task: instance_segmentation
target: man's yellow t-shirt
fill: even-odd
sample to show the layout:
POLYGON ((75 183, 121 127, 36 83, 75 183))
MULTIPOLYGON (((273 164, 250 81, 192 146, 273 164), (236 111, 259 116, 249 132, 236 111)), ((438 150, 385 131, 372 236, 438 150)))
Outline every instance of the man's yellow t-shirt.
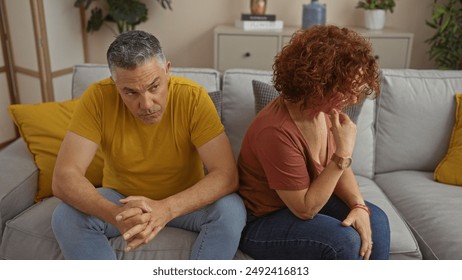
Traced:
POLYGON ((203 165, 198 153, 197 148, 211 140, 223 132, 224 128, 212 101, 205 90, 197 84, 185 78, 172 76, 169 82, 167 103, 164 113, 160 122, 153 125, 147 125, 132 115, 123 102, 113 81, 109 78, 93 84, 84 92, 74 113, 69 129, 73 132, 94 142, 101 145, 104 155, 103 186, 115 189, 125 196, 134 195, 146 196, 152 199, 162 199, 177 193, 192 186, 204 176, 203 165))

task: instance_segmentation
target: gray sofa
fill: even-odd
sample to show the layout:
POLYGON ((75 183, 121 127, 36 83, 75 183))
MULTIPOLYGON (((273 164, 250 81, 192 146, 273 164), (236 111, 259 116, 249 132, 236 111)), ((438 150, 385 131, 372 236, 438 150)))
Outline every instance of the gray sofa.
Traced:
MULTIPOLYGON (((382 74, 382 91, 379 100, 365 102, 358 120, 358 135, 353 157, 353 168, 362 191, 366 199, 380 206, 388 215, 391 226, 391 259, 462 259, 462 238, 459 230, 462 226, 462 188, 438 183, 432 179, 434 169, 447 151, 451 131, 454 123, 455 105, 454 94, 462 91, 462 71, 404 70, 393 70, 383 69, 382 74)), ((0 259, 63 259, 50 226, 51 213, 59 201, 55 196, 34 204, 34 196, 37 184, 38 171, 24 141, 20 137, 0 152, 0 259)), ((173 68, 172 72, 195 80, 210 92, 222 91, 222 119, 236 157, 239 151, 241 140, 249 123, 255 115, 253 94, 251 80, 256 80, 271 83, 271 72, 243 69, 232 69, 221 73, 213 69, 191 68, 173 68)), ((196 233, 167 227, 149 244, 130 253, 123 252, 124 241, 120 237, 109 240, 120 259, 187 259, 196 233)), ((90 83, 109 75, 106 66, 86 64, 75 67, 72 85, 73 98, 79 96, 90 83)), ((246 255, 238 250, 235 259, 249 259, 246 255)))

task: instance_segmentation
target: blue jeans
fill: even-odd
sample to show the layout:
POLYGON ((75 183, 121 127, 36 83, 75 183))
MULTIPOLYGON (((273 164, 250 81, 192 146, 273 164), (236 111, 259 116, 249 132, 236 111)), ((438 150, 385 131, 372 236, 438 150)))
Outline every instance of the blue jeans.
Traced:
MULTIPOLYGON (((313 219, 304 221, 298 218, 288 209, 283 209, 259 218, 249 215, 247 224, 243 231, 240 246, 241 251, 256 259, 313 259, 317 260, 334 259, 361 259, 359 254, 361 242, 358 232, 352 227, 347 227, 340 225, 350 211, 346 204, 335 196, 332 196, 328 202, 323 208, 313 219)), ((382 210, 373 204, 366 202, 371 212, 371 221, 373 244, 373 248, 370 259, 388 259, 390 246, 390 232, 388 218, 382 210)))
MULTIPOLYGON (((245 225, 245 208, 238 194, 230 194, 220 199, 214 203, 189 214, 177 218, 169 222, 167 226, 180 228, 200 233, 192 247, 191 259, 232 259, 237 250, 242 229, 245 225)), ((65 203, 60 203, 54 211, 52 219, 52 228, 65 259, 116 259, 115 253, 107 239, 121 235, 116 227, 97 218, 83 213, 65 203)), ((97 188, 104 197, 113 202, 119 204, 119 200, 124 196, 114 190, 107 188, 97 188)))

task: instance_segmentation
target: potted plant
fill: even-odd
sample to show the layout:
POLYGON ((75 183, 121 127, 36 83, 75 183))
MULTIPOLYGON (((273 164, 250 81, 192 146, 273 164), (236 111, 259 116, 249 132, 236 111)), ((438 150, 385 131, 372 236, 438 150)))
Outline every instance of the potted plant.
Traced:
MULTIPOLYGON (((106 2, 105 7, 108 9, 106 14, 103 13, 103 9, 98 6, 94 7, 91 11, 91 15, 87 22, 87 26, 86 28, 87 32, 91 32, 98 31, 105 22, 111 23, 115 23, 119 34, 126 31, 135 29, 140 23, 144 22, 149 18, 147 17, 148 11, 146 6, 143 2, 136 0, 107 0, 103 1, 91 0, 76 0, 73 6, 80 8, 88 9, 93 2, 106 2)), ((171 0, 156 0, 165 9, 171 10, 171 0)), ((111 29, 113 33, 118 34, 110 25, 106 26, 111 29)))
POLYGON ((431 20, 427 20, 425 24, 436 30, 435 34, 430 38, 425 41, 430 44, 429 54, 431 59, 435 61, 438 69, 449 69, 462 70, 462 0, 456 0, 442 1, 434 0, 433 9, 431 20))
POLYGON ((360 8, 365 10, 364 16, 365 24, 365 28, 373 30, 380 30, 384 28, 385 22, 385 15, 388 10, 392 14, 396 5, 395 0, 367 0, 363 1, 358 1, 356 8, 360 8))

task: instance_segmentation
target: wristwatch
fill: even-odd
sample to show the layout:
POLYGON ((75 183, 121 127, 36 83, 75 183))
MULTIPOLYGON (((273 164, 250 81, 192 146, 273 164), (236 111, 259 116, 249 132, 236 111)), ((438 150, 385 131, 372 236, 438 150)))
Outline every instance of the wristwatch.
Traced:
POLYGON ((350 167, 352 163, 352 158, 350 157, 341 157, 334 153, 331 158, 332 161, 342 170, 344 170, 350 167))

